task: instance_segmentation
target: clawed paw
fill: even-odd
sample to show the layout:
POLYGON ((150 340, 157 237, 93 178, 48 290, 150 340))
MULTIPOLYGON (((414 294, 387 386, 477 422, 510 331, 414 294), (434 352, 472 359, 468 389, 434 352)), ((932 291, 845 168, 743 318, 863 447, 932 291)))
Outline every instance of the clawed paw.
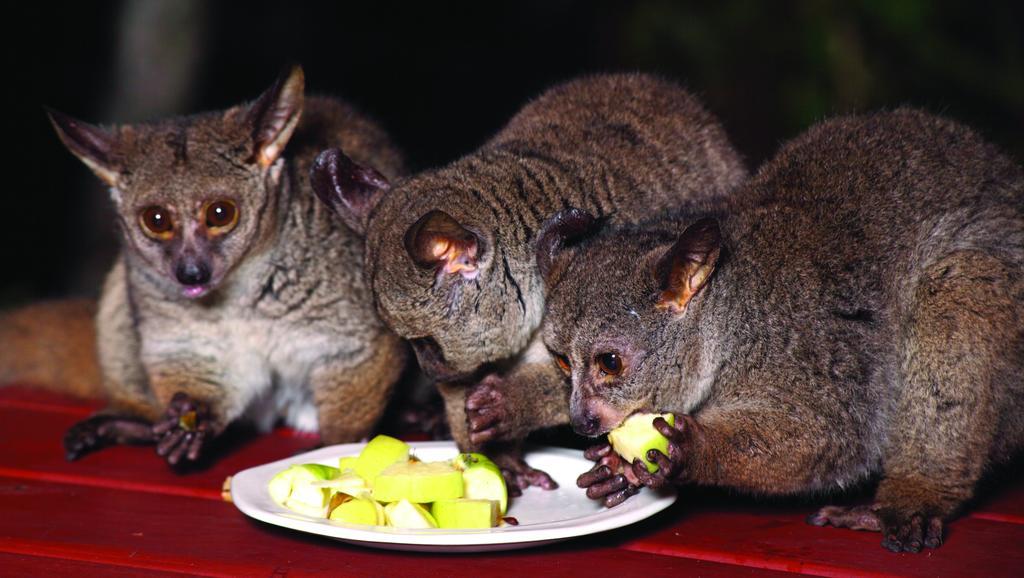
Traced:
POLYGON ((139 444, 150 443, 154 440, 150 424, 141 418, 109 415, 96 415, 81 421, 72 426, 64 435, 63 442, 67 461, 74 461, 88 453, 111 445, 124 444, 139 444))
POLYGON ((874 531, 881 531, 881 521, 874 506, 857 506, 853 507, 827 506, 806 518, 808 523, 817 526, 824 526, 828 525, 855 530, 874 531))
POLYGON ((883 537, 881 545, 892 552, 920 552, 922 547, 937 548, 942 544, 943 536, 943 522, 941 517, 919 513, 907 514, 882 509, 880 513, 883 537))
POLYGON ((156 452, 171 465, 176 465, 183 457, 191 461, 197 460, 201 453, 205 441, 209 435, 211 424, 209 411, 206 405, 193 399, 183 392, 177 392, 168 405, 164 418, 152 427, 152 432, 157 440, 156 452))
POLYGON ((577 486, 585 490, 589 498, 602 501, 605 506, 610 508, 619 504, 639 492, 641 483, 619 455, 614 452, 609 444, 604 443, 593 446, 584 451, 584 455, 587 459, 597 462, 594 467, 577 478, 577 486))
POLYGON ((547 473, 529 466, 517 452, 512 454, 497 454, 492 456, 495 463, 499 466, 506 481, 507 488, 510 496, 519 496, 524 489, 533 486, 547 490, 559 488, 557 482, 547 473))
POLYGON ((874 505, 846 507, 827 506, 807 518, 808 523, 818 526, 830 525, 849 529, 882 532, 882 546, 893 552, 920 552, 922 548, 936 548, 942 545, 944 526, 942 518, 938 516, 915 513, 908 514, 874 505))
POLYGON ((471 388, 467 395, 465 404, 470 440, 473 444, 480 445, 490 441, 503 439, 505 432, 503 427, 508 417, 506 396, 498 386, 499 378, 490 376, 471 388))

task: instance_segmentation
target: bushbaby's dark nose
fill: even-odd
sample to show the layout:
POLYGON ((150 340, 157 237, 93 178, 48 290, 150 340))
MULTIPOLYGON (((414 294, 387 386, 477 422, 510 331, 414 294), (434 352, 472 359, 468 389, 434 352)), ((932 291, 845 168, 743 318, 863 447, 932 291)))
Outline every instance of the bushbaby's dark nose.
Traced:
POLYGON ((578 414, 572 416, 571 424, 575 432, 584 436, 595 436, 599 431, 601 423, 600 417, 594 413, 589 408, 578 414))
POLYGON ((211 274, 209 266, 202 262, 192 261, 184 261, 177 266, 175 273, 177 279, 181 284, 190 286, 203 285, 209 282, 211 274))

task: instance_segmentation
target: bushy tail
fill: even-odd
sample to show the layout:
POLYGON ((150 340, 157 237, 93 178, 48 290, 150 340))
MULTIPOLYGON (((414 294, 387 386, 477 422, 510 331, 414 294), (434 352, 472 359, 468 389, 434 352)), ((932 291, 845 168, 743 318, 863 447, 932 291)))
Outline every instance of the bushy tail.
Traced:
POLYGON ((96 336, 94 323, 96 301, 81 299, 41 302, 0 314, 0 385, 30 385, 82 397, 102 397, 102 382, 96 352, 96 336))

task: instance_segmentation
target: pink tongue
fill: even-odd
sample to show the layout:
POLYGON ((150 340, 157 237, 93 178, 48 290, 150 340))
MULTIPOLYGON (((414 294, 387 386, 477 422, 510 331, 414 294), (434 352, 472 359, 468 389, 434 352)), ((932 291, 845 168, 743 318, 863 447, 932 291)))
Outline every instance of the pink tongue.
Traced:
POLYGON ((205 292, 205 288, 202 286, 189 286, 184 289, 184 296, 191 298, 196 297, 201 295, 205 292))

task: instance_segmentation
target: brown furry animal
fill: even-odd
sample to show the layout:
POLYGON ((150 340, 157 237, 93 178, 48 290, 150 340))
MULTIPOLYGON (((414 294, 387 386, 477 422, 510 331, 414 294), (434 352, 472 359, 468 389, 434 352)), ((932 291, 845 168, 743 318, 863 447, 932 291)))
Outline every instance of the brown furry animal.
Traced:
MULTIPOLYGON (((744 167, 717 121, 688 92, 669 82, 641 74, 589 76, 552 88, 524 107, 493 139, 472 153, 448 165, 391 185, 381 176, 348 160, 341 151, 325 151, 314 168, 313 183, 318 192, 354 229, 366 235, 366 273, 382 317, 400 336, 410 339, 423 370, 438 382, 444 396, 453 435, 462 449, 500 440, 518 443, 530 430, 567 421, 565 412, 567 393, 536 335, 544 310, 543 286, 534 262, 534 243, 541 224, 554 213, 569 206, 581 207, 613 223, 635 222, 671 208, 690 198, 716 199, 724 197, 746 177, 744 167), (521 411, 522 423, 499 432, 490 427, 495 395, 536 400, 535 393, 552 401, 544 415, 521 411), (466 425, 466 384, 484 388, 469 408, 470 425, 466 425)), ((551 485, 550 479, 526 467, 519 459, 505 455, 498 458, 519 484, 551 485)))
MULTIPOLYGON (((362 243, 313 197, 307 179, 314 156, 325 147, 339 146, 393 178, 402 173, 401 157, 382 130, 337 99, 304 98, 304 74, 296 66, 253 103, 218 112, 110 129, 92 126, 55 112, 50 115, 62 142, 108 185, 118 214, 123 249, 104 286, 96 316, 95 337, 87 327, 66 338, 80 342, 54 351, 77 351, 80 361, 95 338, 109 408, 73 427, 64 438, 69 460, 110 443, 153 443, 170 464, 199 458, 204 442, 243 417, 266 429, 280 418, 297 429, 319 430, 324 442, 355 441, 368 434, 382 412, 406 357, 405 347, 377 318, 361 271, 362 243)), ((64 380, 61 375, 39 376, 45 361, 36 353, 46 337, 28 327, 43 325, 34 313, 31 324, 10 325, 4 331, 21 366, 9 379, 36 377, 36 381, 64 380)), ((26 315, 13 314, 8 320, 25 321, 26 315)), ((48 360, 52 367, 70 357, 48 360)))
MULTIPOLYGON (((943 525, 970 496, 983 472, 1024 446, 1024 171, 964 126, 910 109, 825 121, 789 143, 737 193, 735 205, 722 212, 685 211, 678 219, 636 228, 611 229, 585 239, 588 227, 551 224, 543 238, 541 260, 550 260, 544 340, 572 379, 571 414, 575 431, 592 437, 610 430, 635 411, 672 411, 679 415, 675 429, 659 418, 655 426, 670 439, 669 456, 652 452, 661 469, 652 475, 637 461, 628 471, 639 484, 695 482, 771 495, 836 490, 880 474, 873 506, 822 509, 810 522, 883 532, 883 546, 897 552, 941 545, 943 525)), ((614 472, 607 447, 598 447, 589 455, 606 460, 579 478, 589 495, 614 505, 635 491, 628 476, 614 472)))

